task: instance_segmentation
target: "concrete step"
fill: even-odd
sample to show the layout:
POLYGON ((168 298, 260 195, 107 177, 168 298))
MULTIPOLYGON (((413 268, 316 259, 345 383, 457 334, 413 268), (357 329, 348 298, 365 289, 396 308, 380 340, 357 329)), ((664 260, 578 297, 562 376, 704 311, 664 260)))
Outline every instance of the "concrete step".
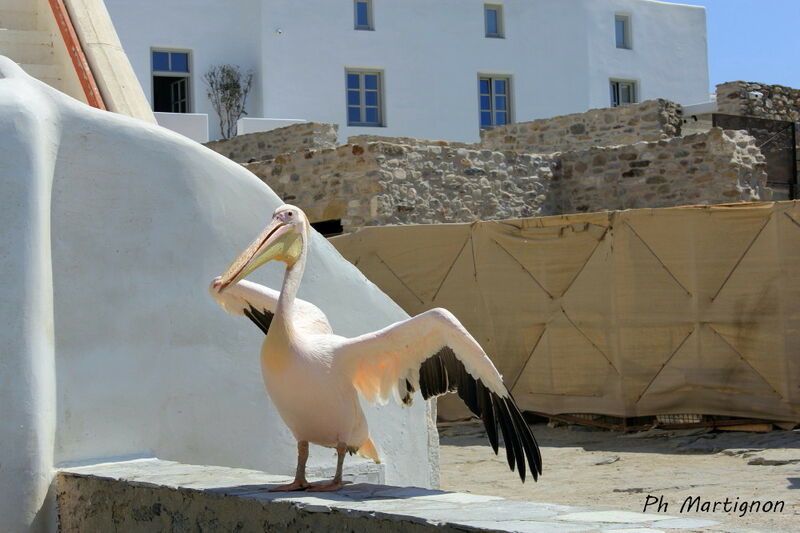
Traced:
POLYGON ((563 533, 577 531, 622 530, 655 531, 694 530, 715 526, 715 531, 730 531, 713 520, 672 516, 655 512, 646 513, 585 507, 577 507, 408 487, 396 487, 366 483, 354 483, 332 493, 310 492, 277 493, 265 492, 270 486, 291 481, 289 477, 242 469, 181 464, 154 458, 63 469, 57 474, 56 487, 60 532, 67 533, 90 531, 122 531, 131 532, 174 531, 176 518, 200 531, 380 531, 386 533, 414 531, 421 533, 468 531, 563 533))
POLYGON ((4 29, 21 30, 36 30, 38 25, 37 14, 35 10, 14 10, 5 8, 0 10, 0 28, 4 29))

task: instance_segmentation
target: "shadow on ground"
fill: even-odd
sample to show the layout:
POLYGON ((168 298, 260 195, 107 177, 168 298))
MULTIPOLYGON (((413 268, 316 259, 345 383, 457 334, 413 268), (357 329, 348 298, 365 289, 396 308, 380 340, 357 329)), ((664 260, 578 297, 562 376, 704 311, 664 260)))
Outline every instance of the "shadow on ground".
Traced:
MULTIPOLYGON (((766 433, 737 432, 712 430, 708 428, 677 430, 667 430, 653 429, 648 431, 625 433, 590 427, 573 425, 550 427, 545 424, 536 424, 531 426, 540 447, 579 447, 589 451, 646 453, 699 454, 709 454, 718 453, 724 450, 753 451, 768 449, 800 449, 800 430, 785 431, 779 430, 766 433)), ((450 424, 439 428, 440 443, 452 446, 470 446, 489 445, 484 428, 477 422, 469 421, 462 423, 450 424)), ((800 460, 800 453, 796 459, 800 460)))
MULTIPOLYGON (((331 492, 315 492, 303 491, 281 492, 270 492, 268 491, 282 483, 274 484, 255 484, 221 487, 217 489, 204 489, 208 492, 219 492, 227 495, 246 496, 257 496, 258 500, 265 501, 278 500, 308 496, 316 499, 332 502, 357 502, 371 500, 394 500, 445 495, 445 491, 420 488, 416 487, 398 487, 366 483, 346 483, 342 490, 331 492)), ((288 476, 287 481, 291 480, 288 476)))

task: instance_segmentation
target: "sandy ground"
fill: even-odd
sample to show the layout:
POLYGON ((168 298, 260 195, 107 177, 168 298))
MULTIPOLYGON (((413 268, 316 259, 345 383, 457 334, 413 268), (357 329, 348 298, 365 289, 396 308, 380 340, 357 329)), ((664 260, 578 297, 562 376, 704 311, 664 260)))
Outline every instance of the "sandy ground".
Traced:
MULTIPOLYGON (((577 426, 549 427, 541 423, 532 427, 543 454, 544 472, 538 483, 528 482, 521 484, 516 474, 508 470, 503 450, 495 457, 480 425, 474 422, 440 426, 441 489, 561 504, 611 507, 621 510, 642 512, 648 495, 662 498, 668 509, 662 514, 683 518, 699 518, 720 521, 720 526, 708 528, 714 531, 800 531, 800 430, 763 433, 721 432, 705 430, 656 430, 627 434, 577 426), (729 509, 737 504, 736 512, 725 512, 721 502, 715 512, 679 512, 686 497, 697 497, 710 502, 730 500, 729 509), (753 501, 784 501, 783 512, 746 512, 743 517, 741 503, 753 501)), ((657 504, 652 504, 645 512, 657 513, 657 504)))

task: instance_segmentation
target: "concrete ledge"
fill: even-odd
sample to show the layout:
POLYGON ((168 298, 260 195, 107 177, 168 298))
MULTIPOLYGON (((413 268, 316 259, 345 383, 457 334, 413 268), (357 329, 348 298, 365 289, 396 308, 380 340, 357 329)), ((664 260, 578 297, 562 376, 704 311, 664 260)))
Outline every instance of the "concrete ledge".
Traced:
POLYGON ((250 470, 181 464, 153 459, 108 463, 62 470, 56 477, 60 532, 107 531, 145 532, 164 531, 276 531, 299 532, 325 531, 428 532, 436 531, 561 532, 632 529, 643 531, 688 530, 717 525, 709 520, 681 519, 671 516, 565 506, 408 487, 404 488, 362 483, 354 484, 337 493, 267 493, 264 489, 291 479, 250 470))
POLYGON ((209 139, 209 134, 208 115, 201 113, 177 113, 155 112, 153 114, 158 124, 161 126, 181 134, 199 143, 206 143, 209 139))

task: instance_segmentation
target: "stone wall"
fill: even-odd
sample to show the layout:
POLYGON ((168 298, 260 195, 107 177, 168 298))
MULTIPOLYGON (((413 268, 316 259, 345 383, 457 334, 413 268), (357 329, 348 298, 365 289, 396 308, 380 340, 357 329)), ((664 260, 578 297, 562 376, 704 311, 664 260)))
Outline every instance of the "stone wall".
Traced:
MULTIPOLYGON (((519 531, 544 531, 551 532, 621 530, 636 527, 657 531, 669 528, 659 513, 642 514, 610 511, 605 508, 579 507, 425 489, 412 486, 393 486, 355 481, 335 493, 267 492, 270 487, 289 482, 292 478, 246 469, 184 464, 156 459, 141 459, 125 462, 108 462, 63 470, 58 473, 54 489, 58 510, 58 531, 62 533, 112 532, 139 533, 167 532, 176 533, 270 532, 293 533, 351 533, 355 532, 386 533, 511 533, 519 531)), ((708 525, 710 521, 683 519, 681 527, 694 529, 708 525)), ((517 483, 512 472, 504 472, 508 483, 517 483)), ((345 479, 348 472, 349 457, 344 464, 345 479)))
POLYGON ((374 142, 344 145, 335 149, 304 151, 246 165, 286 201, 302 207, 313 222, 339 218, 346 232, 363 226, 465 222, 616 209, 733 202, 743 200, 765 199, 766 163, 753 138, 744 132, 713 129, 709 132, 667 140, 544 155, 525 154, 434 145, 416 146, 374 142))
POLYGON ((440 146, 415 146, 378 142, 363 142, 326 150, 313 150, 280 156, 272 160, 244 165, 261 178, 282 198, 303 208, 312 222, 340 218, 346 232, 367 225, 461 222, 535 216, 548 213, 550 209, 546 204, 549 183, 557 166, 557 161, 553 157, 440 146))
MULTIPOLYGON (((270 493, 269 488, 287 482, 290 478, 252 470, 214 466, 192 465, 154 459, 92 465, 58 473, 55 488, 58 511, 58 531, 64 533, 123 531, 127 533, 178 532, 261 532, 274 531, 300 533, 370 531, 385 533, 457 533, 465 530, 456 524, 462 517, 463 508, 474 502, 474 496, 412 487, 397 487, 371 483, 357 477, 350 478, 347 463, 344 471, 347 484, 333 499, 320 495, 313 504, 308 501, 310 495, 304 492, 270 493), (432 520, 415 509, 441 500, 443 495, 453 502, 453 511, 446 520, 432 520), (412 497, 412 506, 402 503, 412 497)), ((499 499, 486 497, 482 502, 487 509, 499 499)))
POLYGON ((334 149, 312 150, 283 155, 271 160, 255 162, 244 166, 268 184, 276 194, 288 203, 295 204, 303 209, 311 222, 336 219, 341 219, 346 232, 349 227, 362 225, 376 209, 374 198, 379 189, 376 178, 378 174, 378 161, 370 154, 365 155, 365 150, 360 145, 344 145, 334 149))
POLYGON ((662 99, 630 105, 592 110, 586 112, 512 124, 481 131, 481 143, 484 148, 503 151, 509 150, 533 153, 547 153, 635 143, 642 141, 656 141, 680 135, 682 116, 681 105, 662 99))
POLYGON ((423 139, 408 137, 394 137, 375 135, 360 135, 348 137, 348 144, 360 144, 372 142, 381 142, 412 146, 436 146, 458 148, 477 149, 481 149, 481 145, 477 143, 467 143, 452 141, 423 139))
POLYGON ((228 139, 210 142, 204 145, 209 148, 239 163, 273 159, 279 155, 303 150, 332 148, 336 147, 338 125, 309 122, 284 127, 268 131, 241 135, 228 139))
POLYGON ((778 85, 770 85, 753 82, 736 81, 717 85, 716 89, 718 112, 724 114, 743 115, 769 119, 793 122, 800 122, 800 89, 796 89, 778 85))
POLYGON ((547 204, 550 184, 558 165, 558 161, 551 156, 436 146, 410 148, 404 145, 400 151, 396 145, 381 143, 369 147, 378 149, 383 156, 378 177, 381 191, 377 198, 377 217, 372 225, 399 224, 424 224, 474 221, 539 216, 550 212, 552 207, 547 204))
POLYGON ((743 131, 731 131, 713 128, 709 132, 655 142, 561 153, 561 171, 554 180, 557 212, 567 213, 698 204, 709 204, 764 199, 769 195, 765 187, 767 174, 765 160, 752 137, 743 131))
POLYGON ((312 222, 340 220, 345 232, 364 226, 466 222, 603 210, 733 202, 741 200, 765 199, 766 162, 754 139, 746 133, 716 129, 680 138, 681 107, 665 99, 506 126, 482 132, 482 145, 408 138, 367 135, 351 137, 349 144, 336 147, 336 126, 308 123, 208 144, 216 150, 243 163, 286 201, 303 207, 312 222))

